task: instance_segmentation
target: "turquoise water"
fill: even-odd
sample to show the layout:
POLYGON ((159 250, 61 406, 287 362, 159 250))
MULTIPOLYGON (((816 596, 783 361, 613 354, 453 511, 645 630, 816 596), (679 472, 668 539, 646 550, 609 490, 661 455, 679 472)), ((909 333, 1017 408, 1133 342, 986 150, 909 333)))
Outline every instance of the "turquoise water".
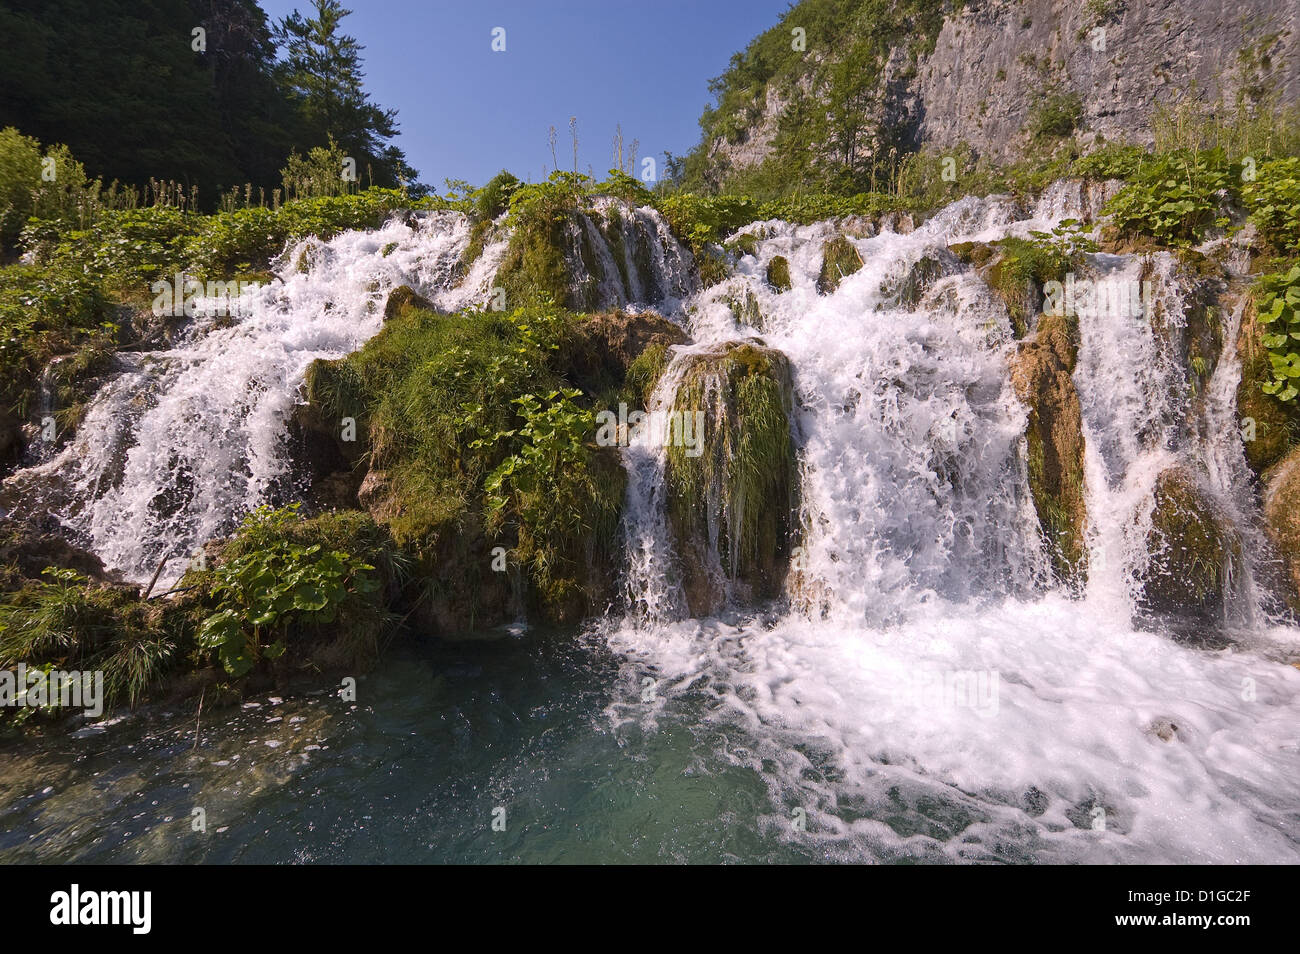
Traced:
POLYGON ((1048 601, 1005 610, 981 623, 987 636, 957 635, 950 644, 1002 660, 999 711, 981 713, 899 693, 889 671, 925 669, 927 654, 946 649, 935 632, 857 630, 845 638, 818 627, 761 619, 696 621, 660 632, 500 632, 467 642, 406 644, 357 681, 355 703, 339 698, 337 681, 310 683, 295 693, 254 696, 235 708, 205 709, 197 723, 193 708, 152 706, 104 723, 0 746, 0 862, 417 863, 1011 862, 1284 860, 1296 858, 1300 826, 1293 799, 1295 669, 1255 654, 1184 649, 1163 637, 1130 633, 1109 648, 1098 633, 1059 633, 1060 609, 1048 601), (1179 736, 1165 743, 1144 728, 1146 704, 1134 687, 1151 681, 1154 672, 1179 736), (1258 677, 1258 701, 1233 709, 1231 693, 1246 671, 1258 677), (673 666, 665 634, 676 634, 695 666, 673 666), (202 809, 206 831, 194 831, 195 809, 202 809))
POLYGON ((700 698, 681 698, 651 732, 634 722, 615 727, 606 711, 620 690, 620 664, 593 639, 543 634, 404 651, 388 656, 377 671, 359 678, 355 705, 327 693, 260 697, 239 709, 205 713, 196 746, 194 712, 144 711, 98 733, 0 749, 0 860, 7 862, 605 862, 805 860, 816 853, 763 829, 759 815, 772 809, 760 774, 716 754, 735 742, 725 731, 691 715, 700 698), (207 832, 192 831, 192 810, 205 811, 207 832), (505 831, 492 831, 493 809, 505 807, 505 831))

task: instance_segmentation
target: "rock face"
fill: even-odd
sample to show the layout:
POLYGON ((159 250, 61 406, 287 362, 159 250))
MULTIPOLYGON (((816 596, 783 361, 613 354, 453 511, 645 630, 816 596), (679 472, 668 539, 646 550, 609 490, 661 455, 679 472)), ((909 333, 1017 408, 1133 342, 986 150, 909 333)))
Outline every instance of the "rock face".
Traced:
POLYGON ((687 605, 694 616, 714 614, 730 599, 741 603, 778 596, 788 569, 798 485, 790 423, 792 388, 789 361, 782 353, 755 343, 732 343, 716 353, 695 356, 680 383, 673 409, 702 422, 697 453, 679 444, 670 444, 668 455, 669 516, 682 566, 687 605))
POLYGON ((1018 397, 1031 409, 1026 432, 1029 484, 1055 573, 1063 580, 1081 588, 1086 574, 1086 508, 1083 470, 1084 448, 1080 402, 1072 377, 1077 356, 1064 317, 1041 315, 1035 334, 1021 342, 1012 361, 1011 378, 1018 397))
POLYGON ((638 313, 613 311, 588 316, 581 322, 575 339, 567 350, 565 360, 575 379, 598 391, 600 385, 614 379, 622 379, 638 357, 649 348, 684 344, 689 338, 682 328, 670 320, 652 312, 638 313))
MULTIPOLYGON (((883 91, 868 125, 880 141, 941 150, 967 144, 980 154, 1006 159, 1022 158, 1032 141, 1031 129, 1046 118, 1044 104, 1076 99, 1077 124, 1085 141, 1152 142, 1152 107, 1194 97, 1206 102, 1234 102, 1243 91, 1248 99, 1264 90, 1276 91, 1282 104, 1300 100, 1300 7, 1289 0, 968 0, 946 14, 930 51, 914 33, 906 34, 906 43, 922 46, 918 60, 905 53, 903 40, 896 40, 876 86, 883 91)), ((771 154, 783 111, 796 93, 767 86, 760 109, 735 119, 741 133, 707 143, 710 168, 735 172, 759 164, 771 154)), ((837 53, 820 51, 810 34, 808 57, 835 61, 837 53)), ((798 23, 797 6, 787 22, 798 23)))

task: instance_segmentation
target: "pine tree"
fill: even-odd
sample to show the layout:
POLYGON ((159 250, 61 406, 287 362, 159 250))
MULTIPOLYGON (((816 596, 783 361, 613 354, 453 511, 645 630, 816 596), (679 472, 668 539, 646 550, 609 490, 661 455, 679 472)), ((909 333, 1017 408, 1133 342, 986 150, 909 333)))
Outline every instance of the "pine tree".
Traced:
POLYGON ((375 105, 363 88, 362 47, 355 38, 341 32, 341 22, 351 13, 337 0, 314 0, 314 15, 305 16, 296 10, 277 25, 275 35, 285 54, 280 67, 281 85, 297 104, 300 120, 300 144, 304 150, 326 145, 332 137, 348 156, 355 158, 359 177, 368 167, 376 185, 396 185, 399 180, 411 181, 415 174, 406 163, 402 151, 388 141, 397 135, 396 111, 375 105))

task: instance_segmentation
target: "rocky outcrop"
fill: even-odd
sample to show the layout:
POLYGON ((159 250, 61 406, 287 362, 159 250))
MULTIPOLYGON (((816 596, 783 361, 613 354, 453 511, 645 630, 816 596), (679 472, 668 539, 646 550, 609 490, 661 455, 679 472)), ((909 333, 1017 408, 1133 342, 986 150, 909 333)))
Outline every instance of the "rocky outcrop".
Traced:
POLYGON ((636 360, 649 351, 656 351, 687 342, 688 336, 681 326, 653 312, 629 313, 620 310, 586 316, 579 321, 574 333, 564 345, 561 359, 571 379, 590 393, 600 393, 623 382, 636 360))
MULTIPOLYGON (((1271 90, 1284 105, 1300 100, 1300 8, 1288 0, 968 0, 948 5, 937 33, 918 35, 919 26, 897 32, 890 54, 871 68, 880 70, 872 86, 879 91, 860 131, 864 152, 872 143, 897 144, 901 149, 971 147, 979 154, 1013 161, 1038 148, 1035 130, 1069 134, 1076 127, 1084 144, 1118 141, 1151 144, 1153 106, 1177 104, 1191 97, 1206 103, 1235 103, 1239 95, 1250 101, 1271 90)), ((840 49, 821 49, 809 34, 806 71, 794 80, 769 81, 752 108, 717 125, 729 133, 705 142, 709 182, 758 165, 772 155, 791 102, 807 94, 814 68, 838 57, 840 49)), ((886 17, 879 10, 853 10, 861 19, 886 17)), ((784 18, 791 26, 801 21, 798 5, 784 18)))
POLYGON ((1176 466, 1160 474, 1155 487, 1151 526, 1147 539, 1148 563, 1141 577, 1140 609, 1147 614, 1173 618, 1175 627, 1183 620, 1182 633, 1188 635, 1214 631, 1222 619, 1233 581, 1241 577, 1242 541, 1230 523, 1188 470, 1176 466))
POLYGON ((1293 609, 1300 610, 1300 447, 1290 453, 1269 475, 1264 495, 1264 516, 1266 529, 1271 541, 1281 556, 1287 589, 1286 596, 1293 609))
POLYGON ((1020 343, 1011 364, 1011 380, 1019 398, 1030 410, 1026 432, 1029 485, 1055 573, 1064 581, 1081 588, 1086 575, 1086 550, 1084 536, 1087 518, 1083 469, 1084 443, 1079 398, 1072 378, 1077 352, 1064 317, 1041 315, 1035 333, 1020 343))
POLYGON ((681 440, 669 445, 666 477, 669 489, 669 517, 682 567, 684 590, 691 615, 712 615, 729 600, 739 603, 778 596, 788 569, 798 490, 794 445, 789 428, 793 394, 789 361, 784 355, 757 342, 731 343, 718 351, 693 357, 679 385, 673 410, 703 424, 694 449, 681 440))

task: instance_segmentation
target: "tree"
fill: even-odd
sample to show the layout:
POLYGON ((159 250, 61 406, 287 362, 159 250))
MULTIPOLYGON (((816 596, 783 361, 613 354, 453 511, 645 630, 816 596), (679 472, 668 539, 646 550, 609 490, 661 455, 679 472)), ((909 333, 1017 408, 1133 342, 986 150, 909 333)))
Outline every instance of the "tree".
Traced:
POLYGON ((351 13, 337 0, 313 0, 315 15, 305 16, 296 10, 277 24, 274 37, 283 48, 284 57, 279 70, 281 85, 297 106, 303 147, 326 146, 332 136, 346 155, 355 159, 359 176, 368 168, 374 184, 392 186, 415 177, 400 149, 388 142, 397 135, 396 111, 375 105, 363 88, 362 47, 355 38, 341 32, 341 22, 351 13))

